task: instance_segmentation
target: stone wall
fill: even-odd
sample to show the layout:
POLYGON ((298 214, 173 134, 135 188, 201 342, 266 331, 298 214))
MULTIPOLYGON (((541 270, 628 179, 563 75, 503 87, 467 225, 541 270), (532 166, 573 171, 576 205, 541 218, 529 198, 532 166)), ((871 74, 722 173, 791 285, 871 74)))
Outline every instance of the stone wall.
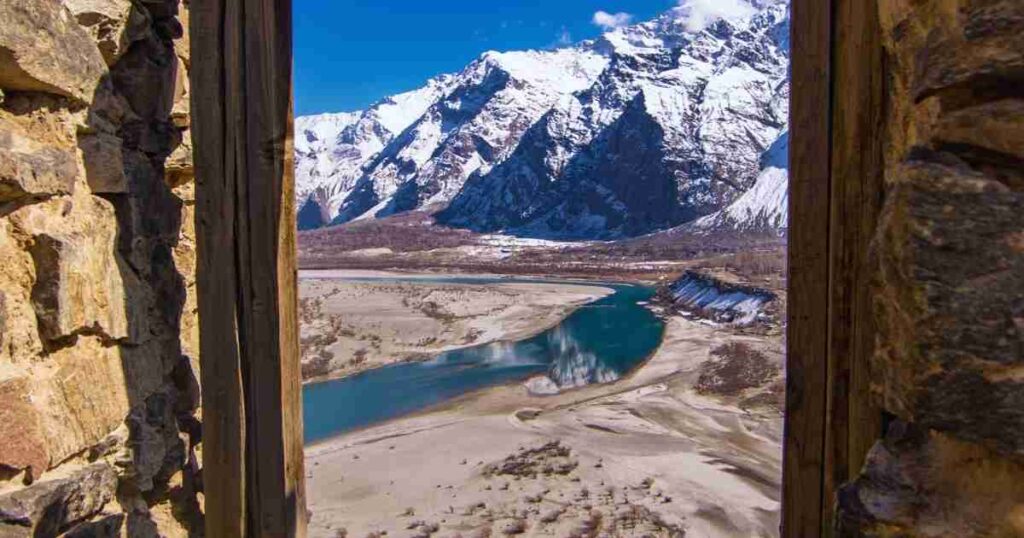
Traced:
POLYGON ((0 0, 0 281, 0 537, 97 536, 184 536, 200 534, 196 445, 199 433, 194 271, 193 183, 189 140, 187 6, 176 0, 0 0))
POLYGON ((878 0, 886 56, 886 198, 874 252, 877 264, 876 318, 880 327, 872 370, 873 389, 890 419, 886 436, 872 450, 860 477, 839 492, 840 530, 847 536, 1024 536, 1024 4, 1018 0, 878 0))

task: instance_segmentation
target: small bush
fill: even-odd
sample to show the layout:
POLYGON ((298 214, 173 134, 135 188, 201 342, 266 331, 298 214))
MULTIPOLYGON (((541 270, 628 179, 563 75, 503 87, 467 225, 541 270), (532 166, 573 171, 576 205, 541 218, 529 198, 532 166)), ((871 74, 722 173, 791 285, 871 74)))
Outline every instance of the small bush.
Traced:
POLYGON ((779 367, 771 363, 763 353, 744 343, 732 342, 712 350, 712 359, 704 363, 697 384, 698 393, 705 394, 735 395, 745 390, 762 386, 771 381, 779 372, 779 367))

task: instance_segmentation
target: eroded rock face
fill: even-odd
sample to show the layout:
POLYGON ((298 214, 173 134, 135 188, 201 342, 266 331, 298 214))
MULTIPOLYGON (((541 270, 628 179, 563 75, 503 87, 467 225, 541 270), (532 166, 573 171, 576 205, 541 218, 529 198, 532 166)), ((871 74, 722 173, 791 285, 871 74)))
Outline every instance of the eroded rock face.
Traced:
POLYGON ((72 150, 48 146, 35 141, 24 133, 16 126, 0 119, 0 202, 16 201, 25 197, 42 197, 72 193, 79 176, 76 157, 72 150))
POLYGON ((189 535, 200 527, 196 485, 199 469, 198 366, 194 287, 193 177, 188 132, 188 48, 178 0, 19 0, 0 3, 0 191, 0 357, 0 492, 0 536, 144 537, 189 535))
POLYGON ((871 450, 863 477, 839 491, 839 502, 845 508, 838 522, 840 536, 1019 536, 1024 530, 1021 519, 1024 502, 1024 483, 1020 479, 1024 470, 1020 462, 1005 459, 978 444, 962 442, 944 434, 903 423, 895 423, 887 436, 871 450))
POLYGON ((36 282, 31 294, 40 332, 45 342, 55 345, 61 340, 79 334, 94 334, 108 340, 117 340, 129 337, 124 285, 117 259, 113 258, 116 228, 113 208, 105 201, 93 196, 82 195, 29 206, 15 213, 11 218, 17 228, 32 238, 28 250, 35 264, 36 282))
POLYGON ((88 466, 66 478, 43 481, 27 488, 0 496, 0 536, 23 537, 55 536, 72 525, 96 514, 113 498, 117 484, 117 478, 113 468, 103 463, 88 466))
POLYGON ((0 28, 0 89, 50 92, 88 103, 99 80, 106 72, 106 65, 96 45, 87 33, 61 4, 52 0, 20 0, 0 2, 0 18, 4 23, 0 28))
POLYGON ((878 5, 883 28, 889 93, 885 154, 887 195, 875 242, 877 292, 875 296, 878 344, 872 366, 873 387, 884 410, 900 419, 893 433, 875 446, 860 477, 845 488, 839 499, 840 522, 845 536, 1015 536, 1024 534, 1024 497, 1019 482, 1024 451, 1024 113, 1024 4, 1011 0, 945 0, 930 2, 879 0, 878 5))
POLYGON ((147 15, 142 11, 132 9, 132 3, 128 0, 65 0, 64 4, 76 18, 77 22, 91 34, 107 64, 112 65, 118 60, 132 42, 144 36, 149 29, 147 15))

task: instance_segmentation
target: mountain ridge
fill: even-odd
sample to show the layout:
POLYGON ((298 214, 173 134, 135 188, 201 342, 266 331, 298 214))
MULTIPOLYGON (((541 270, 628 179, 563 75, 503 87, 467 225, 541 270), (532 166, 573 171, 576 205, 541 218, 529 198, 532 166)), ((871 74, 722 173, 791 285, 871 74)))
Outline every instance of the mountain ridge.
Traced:
MULTIPOLYGON (((752 17, 714 20, 695 32, 675 9, 649 21, 615 30, 573 46, 544 51, 485 52, 458 74, 438 76, 422 88, 386 99, 362 112, 299 118, 296 122, 297 190, 300 228, 311 228, 415 210, 435 211, 439 223, 478 231, 557 239, 610 239, 640 235, 693 222, 719 212, 744 195, 760 178, 762 157, 785 128, 788 102, 788 1, 761 2, 752 17), (394 105, 404 100, 404 114, 394 114, 394 105)), ((728 227, 736 220, 717 219, 728 227)))

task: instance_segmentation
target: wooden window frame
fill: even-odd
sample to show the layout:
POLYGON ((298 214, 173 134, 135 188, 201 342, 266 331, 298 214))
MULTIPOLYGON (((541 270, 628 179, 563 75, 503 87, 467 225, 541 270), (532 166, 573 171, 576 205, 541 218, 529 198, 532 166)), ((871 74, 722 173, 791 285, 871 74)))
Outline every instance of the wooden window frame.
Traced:
MULTIPOLYGON (((193 141, 197 184, 198 296, 199 300, 206 536, 212 537, 304 537, 306 518, 298 332, 292 125, 292 0, 196 0, 191 3, 193 141)), ((856 473, 880 430, 878 413, 868 402, 868 362, 874 338, 870 306, 868 250, 882 195, 883 58, 875 3, 862 0, 791 0, 792 92, 790 131, 790 194, 787 362, 787 404, 785 421, 782 536, 788 538, 830 535, 835 489, 856 473)))
POLYGON ((782 537, 831 536, 837 487, 856 477, 873 442, 881 435, 881 415, 870 399, 870 363, 875 334, 872 312, 870 247, 883 196, 884 90, 883 50, 876 2, 863 0, 792 0, 791 33, 790 201, 787 348, 787 380, 784 449, 782 537))

